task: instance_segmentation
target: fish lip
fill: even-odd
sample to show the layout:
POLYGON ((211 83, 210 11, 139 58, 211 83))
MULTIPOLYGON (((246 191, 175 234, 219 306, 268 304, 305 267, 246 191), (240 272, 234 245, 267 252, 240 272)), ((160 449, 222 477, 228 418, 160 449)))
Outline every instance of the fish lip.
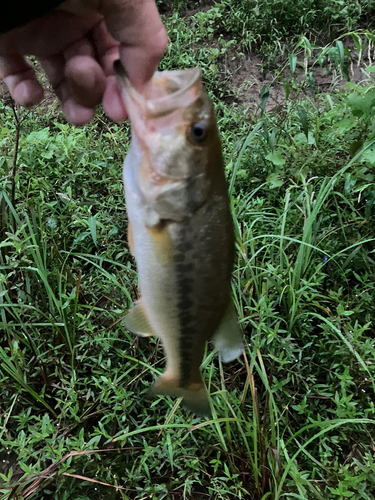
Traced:
POLYGON ((192 68, 181 70, 159 72, 155 72, 153 79, 162 74, 164 75, 172 74, 176 81, 180 75, 187 77, 190 73, 190 77, 187 82, 182 84, 179 89, 174 92, 169 93, 153 99, 148 99, 134 89, 129 80, 127 73, 120 60, 116 60, 113 65, 116 76, 121 85, 125 88, 126 92, 130 98, 134 101, 151 117, 156 117, 159 115, 164 115, 170 113, 181 105, 180 98, 197 83, 201 76, 201 68, 192 68))

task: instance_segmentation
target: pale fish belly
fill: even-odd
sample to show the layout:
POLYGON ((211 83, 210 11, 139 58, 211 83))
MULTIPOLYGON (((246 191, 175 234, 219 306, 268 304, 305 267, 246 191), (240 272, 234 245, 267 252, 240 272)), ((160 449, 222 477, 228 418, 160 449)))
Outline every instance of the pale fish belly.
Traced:
POLYGON ((137 263, 138 279, 142 304, 153 331, 162 341, 167 359, 167 370, 174 374, 179 373, 178 339, 177 335, 179 326, 177 315, 176 287, 173 256, 170 246, 171 242, 169 235, 166 249, 163 234, 146 227, 147 212, 145 199, 139 194, 135 176, 136 172, 134 168, 140 161, 138 147, 134 141, 125 162, 124 169, 124 180, 128 218, 131 225, 134 244, 133 252, 137 263))
POLYGON ((138 278, 141 298, 144 309, 150 324, 154 332, 162 341, 167 360, 167 372, 172 378, 176 378, 180 368, 178 334, 179 327, 177 303, 177 291, 173 260, 164 260, 156 246, 159 242, 155 242, 152 233, 144 227, 137 226, 134 230, 135 255, 137 262, 138 278))

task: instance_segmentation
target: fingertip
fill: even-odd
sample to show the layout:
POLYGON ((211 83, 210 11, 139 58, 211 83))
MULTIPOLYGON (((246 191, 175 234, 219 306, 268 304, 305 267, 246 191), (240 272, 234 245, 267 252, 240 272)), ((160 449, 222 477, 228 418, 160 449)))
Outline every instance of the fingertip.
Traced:
POLYGON ((32 79, 23 80, 16 85, 12 90, 10 90, 12 96, 15 101, 22 106, 28 108, 39 103, 43 99, 44 93, 42 86, 36 80, 32 79))
POLYGON ((168 37, 154 0, 108 0, 102 3, 102 10, 107 28, 114 39, 120 42, 119 52, 121 61, 126 69, 132 84, 138 91, 142 92, 152 76, 168 45, 168 37))
POLYGON ((121 122, 125 120, 128 116, 124 102, 122 98, 121 93, 114 76, 109 76, 107 79, 107 84, 102 103, 103 109, 106 115, 114 121, 117 122, 121 122))
POLYGON ((106 79, 102 69, 98 63, 91 57, 78 55, 72 58, 66 63, 65 76, 70 87, 75 100, 83 107, 93 108, 94 107, 101 102, 103 94, 105 90, 106 83, 106 79))
POLYGON ((168 43, 168 36, 162 23, 158 30, 153 34, 152 41, 148 39, 141 44, 132 46, 125 43, 121 44, 119 50, 120 58, 128 73, 132 85, 141 93, 152 77, 158 65, 166 50, 168 43))
POLYGON ((0 56, 0 77, 6 85, 11 95, 16 102, 22 106, 26 107, 30 107, 38 103, 42 100, 44 93, 43 89, 36 77, 33 68, 25 61, 24 57, 16 54, 12 54, 4 56, 0 56))
POLYGON ((75 125, 83 125, 91 121, 94 113, 92 109, 87 108, 77 103, 72 99, 69 99, 62 104, 62 109, 67 120, 71 123, 75 125))

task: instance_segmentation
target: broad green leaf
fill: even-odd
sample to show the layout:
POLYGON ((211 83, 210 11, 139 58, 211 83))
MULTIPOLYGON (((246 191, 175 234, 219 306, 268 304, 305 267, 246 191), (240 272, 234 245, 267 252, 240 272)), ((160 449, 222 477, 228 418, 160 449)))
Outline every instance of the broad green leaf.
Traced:
POLYGON ((308 138, 308 118, 307 113, 305 109, 302 105, 299 105, 297 108, 299 117, 300 119, 302 128, 305 134, 306 138, 308 138))
POLYGON ((0 138, 2 138, 9 135, 10 133, 11 135, 11 131, 10 129, 6 127, 2 127, 0 130, 0 138))
POLYGON ((369 114, 372 110, 372 108, 375 104, 375 90, 371 90, 362 95, 357 92, 350 93, 347 100, 352 110, 354 116, 360 117, 364 115, 369 114))
POLYGON ((374 165, 375 165, 375 147, 374 147, 366 150, 362 155, 362 160, 368 161, 370 163, 374 165))
POLYGON ((297 58, 294 54, 289 54, 288 59, 289 57, 289 63, 292 74, 294 74, 296 68, 297 58))
POLYGON ((282 157, 280 150, 275 150, 267 155, 266 158, 266 159, 270 161, 276 166, 281 166, 285 164, 285 160, 282 157))
POLYGON ((293 137, 293 139, 294 143, 297 145, 305 144, 307 143, 307 139, 305 134, 301 132, 297 134, 293 137))
POLYGON ((339 40, 336 42, 336 46, 339 60, 340 65, 343 66, 344 64, 344 48, 343 44, 341 40, 339 40))
POLYGON ((272 173, 267 177, 267 181, 269 184, 269 186, 271 189, 276 188, 282 186, 284 182, 278 174, 274 173, 272 173))
POLYGON ((28 143, 32 143, 37 144, 43 142, 44 142, 49 139, 50 135, 50 128, 48 127, 43 128, 43 129, 31 132, 26 138, 26 142, 28 143))
POLYGON ((335 127, 340 134, 342 134, 350 130, 357 125, 358 121, 356 117, 352 116, 351 116, 344 118, 336 123, 335 127))

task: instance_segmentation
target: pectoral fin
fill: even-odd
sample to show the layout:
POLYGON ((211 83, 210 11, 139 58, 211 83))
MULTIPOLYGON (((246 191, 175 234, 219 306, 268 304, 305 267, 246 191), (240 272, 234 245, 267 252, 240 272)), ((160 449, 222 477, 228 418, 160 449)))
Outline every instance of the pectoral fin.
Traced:
POLYGON ((152 227, 146 227, 151 237, 155 254, 159 262, 163 264, 166 264, 173 261, 174 253, 173 243, 168 228, 168 224, 162 224, 152 227))
POLYGON ((229 362, 239 357, 243 350, 243 337, 234 305, 231 301, 228 307, 220 325, 212 340, 216 349, 220 352, 223 362, 229 362))
POLYGON ((134 306, 127 314, 121 324, 128 330, 137 335, 147 337, 156 335, 153 330, 148 320, 141 300, 139 300, 134 306))

